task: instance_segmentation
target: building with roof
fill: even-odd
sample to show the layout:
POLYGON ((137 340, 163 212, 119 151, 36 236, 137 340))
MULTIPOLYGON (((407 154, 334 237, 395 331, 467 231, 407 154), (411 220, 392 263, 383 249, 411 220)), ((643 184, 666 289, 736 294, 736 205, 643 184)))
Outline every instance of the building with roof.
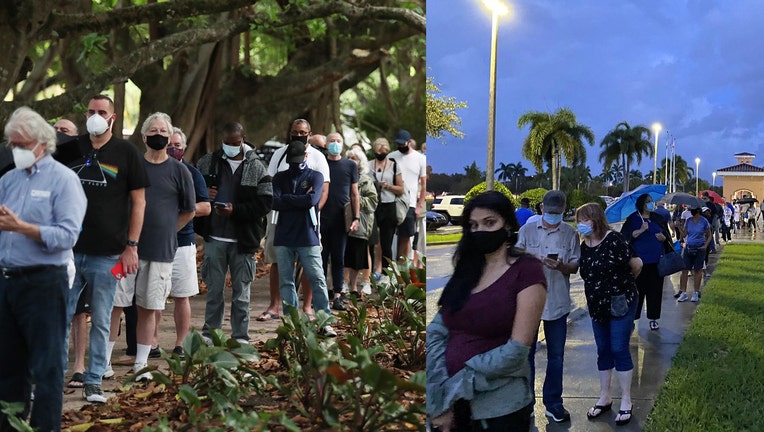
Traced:
POLYGON ((753 165, 755 154, 744 152, 734 154, 738 164, 715 170, 717 175, 722 177, 722 195, 729 200, 733 200, 747 197, 751 197, 760 200, 764 197, 764 168, 753 165))

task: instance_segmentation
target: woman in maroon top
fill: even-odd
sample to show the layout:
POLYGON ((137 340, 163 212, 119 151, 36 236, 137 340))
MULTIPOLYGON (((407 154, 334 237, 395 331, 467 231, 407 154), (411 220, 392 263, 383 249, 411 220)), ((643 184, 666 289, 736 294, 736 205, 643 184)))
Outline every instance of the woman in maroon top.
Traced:
POLYGON ((455 269, 439 300, 441 309, 427 329, 427 377, 428 411, 434 430, 447 431, 529 431, 533 400, 528 359, 529 347, 537 333, 546 294, 546 281, 540 261, 514 248, 518 226, 513 206, 505 195, 492 191, 479 195, 468 202, 463 213, 463 234, 454 257, 455 269))

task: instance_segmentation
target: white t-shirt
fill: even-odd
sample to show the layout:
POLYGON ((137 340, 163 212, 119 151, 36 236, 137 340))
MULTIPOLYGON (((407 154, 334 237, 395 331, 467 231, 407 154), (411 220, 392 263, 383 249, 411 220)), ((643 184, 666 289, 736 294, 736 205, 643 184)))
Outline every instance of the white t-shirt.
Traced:
MULTIPOLYGON (((330 182, 330 174, 328 164, 324 155, 320 152, 309 145, 307 147, 307 167, 321 173, 324 178, 324 182, 330 182)), ((272 155, 267 172, 272 177, 278 172, 289 170, 289 165, 286 157, 282 158, 288 147, 289 146, 283 146, 275 151, 272 155), (279 165, 279 160, 282 163, 279 165)))
POLYGON ((426 177, 426 157, 417 151, 410 149, 408 153, 404 154, 397 150, 388 155, 388 159, 395 159, 397 162, 397 170, 401 173, 404 185, 409 194, 410 207, 416 207, 418 202, 419 180, 421 178, 426 177))

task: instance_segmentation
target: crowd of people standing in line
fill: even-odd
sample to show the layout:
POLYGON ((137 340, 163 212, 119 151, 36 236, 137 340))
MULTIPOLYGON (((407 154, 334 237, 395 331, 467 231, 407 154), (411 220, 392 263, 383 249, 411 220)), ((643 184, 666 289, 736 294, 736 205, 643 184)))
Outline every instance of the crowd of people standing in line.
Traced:
MULTIPOLYGON (((540 204, 540 216, 535 215, 526 199, 516 211, 510 200, 499 192, 485 192, 465 204, 462 236, 454 253, 454 272, 438 300, 439 310, 427 328, 427 415, 434 431, 529 431, 535 399, 535 352, 538 327, 544 325, 547 361, 541 396, 547 418, 559 424, 572 419, 563 404, 563 374, 568 315, 571 311, 570 276, 580 270, 597 353, 597 367, 600 390, 598 401, 585 412, 588 419, 596 419, 613 409, 612 375, 620 387, 620 403, 613 422, 620 426, 630 423, 632 415, 631 385, 634 365, 630 351, 630 338, 646 304, 650 331, 659 331, 665 274, 659 271, 660 258, 675 250, 673 238, 682 244, 684 265, 680 278, 681 290, 675 296, 680 303, 688 299, 685 291, 689 272, 694 272, 695 291, 692 300, 698 302, 707 251, 714 241, 712 228, 733 220, 739 206, 714 206, 711 197, 703 196, 706 207, 688 208, 675 222, 664 205, 645 193, 636 199, 636 211, 625 220, 620 231, 612 230, 599 203, 584 204, 575 211, 575 228, 563 222, 567 199, 561 191, 547 191, 540 204), (719 225, 714 224, 712 208, 719 214, 719 225)), ((752 213, 754 207, 741 209, 752 213)))
MULTIPOLYGON (((226 123, 222 128, 222 147, 202 157, 195 166, 183 159, 187 137, 164 112, 150 113, 140 129, 146 151, 142 156, 133 144, 114 135, 111 130, 117 116, 112 99, 101 94, 90 98, 86 117, 87 134, 78 135, 75 123, 63 118, 53 126, 30 108, 17 109, 4 128, 16 169, 4 168, 0 182, 0 320, 3 329, 0 342, 16 355, 0 359, 0 401, 25 403, 22 415, 37 430, 59 430, 65 372, 68 368, 70 326, 74 351, 73 373, 67 386, 83 388, 83 397, 90 403, 106 403, 101 381, 114 375, 111 360, 124 311, 129 353, 138 382, 153 378, 146 370, 148 357, 158 357, 158 324, 168 298, 173 298, 176 335, 174 353, 183 357, 182 342, 192 325, 189 298, 198 293, 195 236, 204 237, 204 261, 200 272, 208 288, 202 334, 208 341, 212 330, 221 328, 225 313, 224 294, 227 272, 232 276, 231 337, 242 343, 249 343, 251 285, 255 274, 255 254, 265 239, 265 261, 271 263, 270 306, 257 320, 277 319, 289 307, 298 307, 293 268, 298 257, 304 270, 304 311, 308 315, 346 309, 345 290, 360 296, 368 287, 369 277, 379 277, 384 261, 409 256, 418 225, 424 226, 425 156, 414 149, 410 134, 403 129, 396 134, 394 153, 384 137, 373 142, 374 160, 368 162, 363 146, 346 147, 342 134, 314 135, 307 120, 297 119, 290 126, 288 144, 275 153, 267 167, 248 141, 242 124, 226 123), (409 210, 402 224, 397 223, 388 203, 408 191, 409 210), (327 274, 331 274, 332 290, 327 289, 327 274)), ((329 338, 338 335, 329 324, 318 331, 329 338)), ((8 414, 0 414, 0 430, 9 425, 8 414)))

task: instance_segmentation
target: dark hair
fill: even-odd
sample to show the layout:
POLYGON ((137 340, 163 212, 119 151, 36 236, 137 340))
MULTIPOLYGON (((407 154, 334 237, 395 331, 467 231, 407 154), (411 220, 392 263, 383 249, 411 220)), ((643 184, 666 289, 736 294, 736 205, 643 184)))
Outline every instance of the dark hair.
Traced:
POLYGON ((637 198, 636 203, 635 205, 638 212, 641 213, 644 211, 646 203, 647 198, 651 197, 650 196, 649 194, 642 194, 637 198))
POLYGON ((486 262, 485 255, 480 253, 471 253, 467 240, 471 232, 470 225, 470 215, 477 208, 487 209, 496 212, 505 220, 505 228, 508 232, 508 239, 507 258, 525 255, 522 251, 516 248, 518 224, 513 204, 504 194, 494 191, 489 191, 473 197, 465 206, 462 215, 462 237, 458 244, 453 258, 454 268, 453 275, 447 283, 438 302, 439 305, 453 313, 457 312, 465 305, 472 291, 476 286, 482 275, 486 262))
POLYGON ((236 122, 229 122, 224 125, 222 129, 223 136, 238 135, 245 136, 244 127, 240 123, 236 122))
POLYGON ((105 100, 108 102, 111 109, 114 110, 114 103, 112 99, 109 96, 101 94, 97 94, 97 95, 92 96, 90 100, 105 100))

